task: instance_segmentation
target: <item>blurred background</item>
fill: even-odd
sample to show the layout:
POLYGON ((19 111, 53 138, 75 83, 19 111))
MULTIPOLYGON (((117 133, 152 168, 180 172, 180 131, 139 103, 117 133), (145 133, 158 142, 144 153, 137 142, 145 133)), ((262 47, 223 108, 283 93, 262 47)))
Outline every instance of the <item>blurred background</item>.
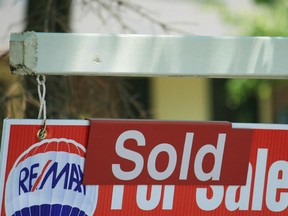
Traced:
MULTIPOLYGON (((174 34, 203 36, 288 36, 288 0, 282 0, 177 0, 61 0, 0 0, 0 109, 1 127, 4 118, 37 118, 39 107, 36 78, 32 76, 16 76, 10 74, 9 65, 9 37, 12 32, 34 31, 43 32, 65 32, 115 34, 174 34)), ((288 82, 284 80, 230 79, 180 78, 164 77, 158 78, 100 77, 77 77, 47 76, 46 81, 47 118, 66 118, 81 119, 86 117, 121 118, 145 118, 179 120, 209 120, 258 123, 288 123, 288 82)))

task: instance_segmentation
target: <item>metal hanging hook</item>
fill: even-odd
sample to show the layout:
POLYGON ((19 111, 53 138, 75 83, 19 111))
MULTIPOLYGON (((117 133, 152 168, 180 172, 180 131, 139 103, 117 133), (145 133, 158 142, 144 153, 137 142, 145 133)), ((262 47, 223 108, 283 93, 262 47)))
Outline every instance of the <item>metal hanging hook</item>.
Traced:
POLYGON ((41 140, 45 139, 48 133, 47 131, 46 124, 46 120, 44 120, 44 123, 42 128, 38 130, 37 135, 38 139, 41 140))

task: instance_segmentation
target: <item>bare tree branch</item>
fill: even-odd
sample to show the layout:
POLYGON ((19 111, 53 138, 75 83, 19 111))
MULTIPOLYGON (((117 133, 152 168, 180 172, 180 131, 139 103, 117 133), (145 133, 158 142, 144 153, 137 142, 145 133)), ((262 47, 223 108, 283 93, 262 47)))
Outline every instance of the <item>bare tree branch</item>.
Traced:
MULTIPOLYGON (((130 118, 138 117, 145 118, 149 113, 143 107, 139 101, 139 94, 132 89, 131 79, 111 77, 55 77, 49 76, 46 83, 48 91, 47 98, 47 115, 51 118, 79 117, 79 115, 98 117, 126 117, 130 118)), ((131 33, 136 33, 136 30, 130 24, 126 14, 134 15, 139 18, 156 26, 165 32, 187 33, 168 24, 162 21, 157 18, 157 13, 146 8, 136 3, 126 0, 73 0, 86 12, 95 14, 104 27, 111 21, 117 23, 124 32, 131 33)), ((48 0, 39 1, 37 0, 28 0, 27 15, 25 22, 28 24, 26 30, 50 32, 71 32, 69 22, 72 0, 62 0, 64 1, 48 0)), ((0 103, 5 103, 7 108, 8 115, 14 115, 20 107, 21 115, 25 112, 26 117, 36 117, 35 113, 39 105, 37 94, 37 84, 34 77, 26 77, 17 81, 14 87, 13 83, 0 98, 0 103), (17 85, 22 87, 15 91, 17 85)), ((5 53, 1 58, 7 58, 8 53, 5 53)))
MULTIPOLYGON (((174 27, 175 23, 173 25, 162 21, 157 18, 156 12, 148 9, 143 6, 133 2, 126 0, 109 0, 111 1, 103 0, 82 0, 81 2, 83 7, 87 8, 87 10, 95 14, 99 19, 103 25, 106 25, 108 21, 112 19, 117 23, 118 23, 122 30, 131 33, 136 33, 135 29, 131 26, 129 24, 123 15, 127 12, 129 12, 140 18, 143 18, 143 20, 147 21, 156 26, 162 29, 165 33, 168 33, 175 32, 173 33, 191 34, 191 32, 187 32, 178 28, 174 27), (109 15, 106 19, 103 14, 107 14, 109 15), (155 16, 152 15, 155 14, 155 16)), ((195 23, 186 22, 185 25, 195 25, 195 23)))

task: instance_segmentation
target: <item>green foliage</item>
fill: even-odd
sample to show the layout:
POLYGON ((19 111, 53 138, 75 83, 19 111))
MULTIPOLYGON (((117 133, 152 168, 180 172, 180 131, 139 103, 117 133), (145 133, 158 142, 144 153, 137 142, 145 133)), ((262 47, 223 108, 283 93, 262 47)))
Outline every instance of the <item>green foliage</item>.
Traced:
MULTIPOLYGON (((288 1, 284 0, 273 1, 269 0, 257 0, 255 2, 268 3, 264 5, 258 5, 258 7, 253 11, 254 13, 248 15, 247 13, 237 17, 242 21, 239 22, 243 32, 245 35, 254 36, 288 36, 288 1)), ((248 87, 246 91, 257 91, 260 85, 266 85, 272 82, 265 81, 245 80, 246 84, 243 84, 243 81, 238 81, 237 85, 234 80, 232 85, 228 83, 228 89, 233 92, 230 93, 235 94, 235 87, 244 85, 248 87), (230 87, 234 85, 234 88, 230 87)), ((242 91, 244 89, 237 89, 242 91)), ((244 93, 237 93, 241 95, 244 93)))
POLYGON ((288 1, 277 1, 277 3, 264 5, 261 5, 256 9, 252 15, 243 17, 240 19, 242 20, 241 25, 244 33, 248 35, 255 36, 288 36, 288 1))
MULTIPOLYGON (((216 0, 210 0, 208 5, 219 11, 225 21, 241 29, 239 30, 243 36, 282 36, 288 36, 288 0, 254 0, 255 4, 249 11, 239 12, 229 10, 224 3, 218 4, 216 0)), ((261 80, 253 79, 232 79, 226 81, 226 105, 229 109, 234 110, 241 109, 241 107, 249 105, 251 102, 251 98, 264 99, 271 97, 272 93, 272 88, 276 88, 283 84, 288 82, 282 81, 261 80)))
POLYGON ((227 8, 225 4, 216 4, 217 1, 211 0, 210 6, 217 9, 222 16, 225 21, 230 24, 239 28, 242 35, 247 36, 288 36, 288 0, 253 0, 256 2, 266 3, 264 4, 257 4, 248 10, 239 12, 231 11, 227 8))
POLYGON ((269 4, 273 3, 273 0, 253 0, 257 3, 262 3, 269 4))
POLYGON ((270 97, 272 93, 271 90, 271 85, 272 81, 268 80, 246 79, 232 79, 227 81, 226 88, 228 92, 226 102, 228 107, 232 109, 237 109, 242 104, 247 103, 249 98, 251 98, 255 96, 255 94, 262 99, 265 99, 270 97))

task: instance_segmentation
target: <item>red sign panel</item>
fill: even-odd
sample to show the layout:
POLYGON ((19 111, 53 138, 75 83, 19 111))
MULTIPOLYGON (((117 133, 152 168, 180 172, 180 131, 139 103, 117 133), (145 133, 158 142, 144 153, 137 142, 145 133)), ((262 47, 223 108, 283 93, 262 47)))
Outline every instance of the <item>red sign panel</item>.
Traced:
MULTIPOLYGON (((137 185, 82 185, 86 147, 90 126, 89 121, 77 121, 67 120, 63 121, 47 120, 48 137, 42 141, 38 140, 36 135, 43 122, 38 120, 5 120, 1 148, 0 193, 0 216, 20 215, 24 216, 37 215, 65 215, 122 216, 132 215, 187 216, 199 215, 204 216, 222 215, 229 216, 241 216, 248 215, 259 216, 268 215, 287 216, 288 210, 288 125, 232 124, 232 129, 245 129, 251 132, 252 139, 246 184, 241 186, 221 185, 137 185)), ((217 144, 218 136, 215 141, 209 144, 217 144)), ((145 136, 147 143, 151 139, 145 136)), ((181 143, 185 143, 185 135, 181 143)))
POLYGON ((236 185, 245 185, 250 154, 251 140, 251 130, 241 129, 233 129, 230 123, 200 122, 146 121, 142 120, 91 120, 86 161, 84 171, 84 183, 89 185, 102 184, 174 184, 179 185, 183 184, 236 185))

